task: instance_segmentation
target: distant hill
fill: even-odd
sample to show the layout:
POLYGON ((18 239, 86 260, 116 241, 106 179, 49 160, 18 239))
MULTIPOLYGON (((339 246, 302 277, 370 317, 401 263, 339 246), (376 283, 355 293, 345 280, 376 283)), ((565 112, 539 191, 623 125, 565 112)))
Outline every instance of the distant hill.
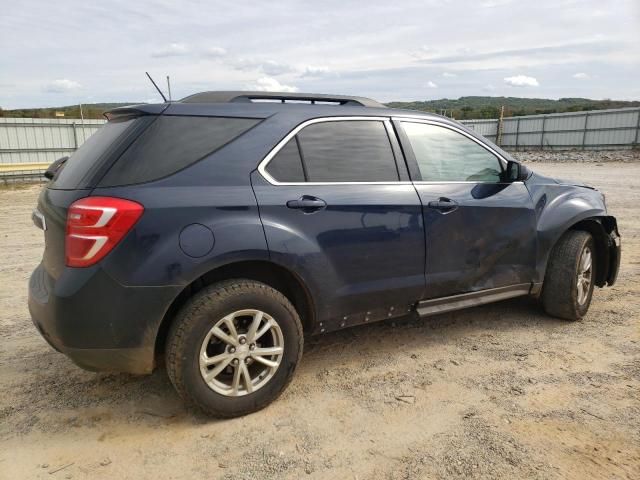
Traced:
MULTIPOLYGON (((56 118, 56 112, 64 112, 64 117, 73 118, 81 118, 79 105, 46 108, 34 108, 26 109, 4 110, 0 108, 0 117, 21 118, 56 118)), ((138 104, 141 102, 127 102, 123 103, 108 103, 82 104, 82 111, 85 119, 104 119, 103 113, 117 107, 138 104)))
MULTIPOLYGON (((640 101, 596 100, 581 98, 562 98, 557 100, 547 99, 508 97, 467 96, 456 99, 446 99, 404 102, 393 102, 387 103, 388 107, 442 113, 457 119, 470 119, 495 118, 499 116, 501 106, 505 105, 505 116, 518 116, 536 114, 555 113, 629 107, 640 107, 640 101)), ((6 110, 0 109, 0 117, 45 118, 55 118, 55 112, 63 112, 65 117, 72 118, 80 118, 79 105, 61 107, 6 110)), ((84 118, 103 119, 102 113, 116 107, 134 104, 140 102, 126 102, 124 103, 107 103, 83 104, 83 110, 84 118)))
POLYGON ((444 99, 423 101, 401 102, 391 102, 386 105, 390 107, 439 113, 444 113, 457 119, 499 118, 501 105, 505 107, 505 116, 513 116, 595 110, 640 106, 640 101, 596 100, 581 98, 563 98, 556 100, 531 98, 469 96, 456 99, 444 99))

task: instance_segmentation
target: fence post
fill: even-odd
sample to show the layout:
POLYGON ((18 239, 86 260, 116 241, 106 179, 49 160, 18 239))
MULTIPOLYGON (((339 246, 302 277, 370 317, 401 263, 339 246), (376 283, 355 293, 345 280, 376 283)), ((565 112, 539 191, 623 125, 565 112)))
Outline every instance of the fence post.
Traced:
POLYGON ((519 133, 520 117, 517 118, 516 127, 516 131, 515 146, 515 150, 517 153, 518 149, 518 139, 519 133))
POLYGON ((77 136, 76 123, 74 122, 73 121, 72 125, 74 141, 74 149, 77 150, 78 148, 78 140, 77 136))
POLYGON ((501 147, 502 137, 503 124, 504 108, 504 104, 501 108, 497 128, 496 144, 501 147))
POLYGON ((638 111, 638 118, 636 128, 636 133, 634 142, 634 146, 637 147, 640 139, 640 108, 638 111))
POLYGON ((540 144, 541 150, 544 150, 544 136, 545 130, 546 116, 543 116, 541 133, 541 137, 540 144))
POLYGON ((588 124, 589 112, 587 112, 589 111, 585 112, 585 118, 583 131, 582 142, 582 149, 585 150, 585 144, 587 129, 588 124))

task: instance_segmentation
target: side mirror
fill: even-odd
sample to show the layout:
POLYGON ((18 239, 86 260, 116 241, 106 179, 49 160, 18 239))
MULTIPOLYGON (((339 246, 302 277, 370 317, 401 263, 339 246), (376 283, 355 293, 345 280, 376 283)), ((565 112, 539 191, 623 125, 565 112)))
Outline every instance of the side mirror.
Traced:
POLYGON ((58 171, 65 163, 69 158, 70 157, 66 156, 58 159, 53 162, 47 169, 44 173, 44 177, 50 180, 53 179, 53 178, 58 171))
POLYGON ((504 172, 504 180, 507 182, 523 181, 527 179, 530 173, 529 169, 526 166, 514 161, 508 161, 507 166, 504 172))

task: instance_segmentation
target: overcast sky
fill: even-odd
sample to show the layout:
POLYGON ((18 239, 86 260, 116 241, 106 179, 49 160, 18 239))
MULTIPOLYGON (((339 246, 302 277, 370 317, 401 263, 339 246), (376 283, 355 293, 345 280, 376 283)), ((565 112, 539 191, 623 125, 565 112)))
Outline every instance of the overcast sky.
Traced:
POLYGON ((103 0, 98 2, 59 0, 0 0, 2 24, 0 31, 0 107, 9 108, 70 105, 75 103, 155 101, 159 98, 143 74, 146 69, 161 83, 170 74, 174 99, 202 90, 255 89, 355 94, 372 97, 382 101, 448 98, 470 95, 515 96, 551 98, 570 97, 640 99, 640 0, 459 0, 365 1, 351 2, 347 0, 242 2, 199 1, 103 0))

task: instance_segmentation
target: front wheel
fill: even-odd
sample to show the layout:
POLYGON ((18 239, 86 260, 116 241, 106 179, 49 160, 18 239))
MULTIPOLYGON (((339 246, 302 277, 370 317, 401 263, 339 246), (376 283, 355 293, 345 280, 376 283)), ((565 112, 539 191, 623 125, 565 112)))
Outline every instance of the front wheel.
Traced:
POLYGON ((595 275, 596 253, 593 238, 588 232, 571 230, 565 233, 554 248, 549 258, 541 297, 543 306, 546 312, 553 316, 569 320, 579 320, 585 316, 590 306, 594 287, 595 275))
POLYGON ((166 363, 169 377, 181 397, 212 416, 229 418, 244 415, 261 409, 276 399, 290 382, 302 354, 303 339, 302 326, 295 308, 280 292, 262 283, 248 280, 232 280, 209 286, 194 296, 179 313, 169 333, 166 351, 166 363))

